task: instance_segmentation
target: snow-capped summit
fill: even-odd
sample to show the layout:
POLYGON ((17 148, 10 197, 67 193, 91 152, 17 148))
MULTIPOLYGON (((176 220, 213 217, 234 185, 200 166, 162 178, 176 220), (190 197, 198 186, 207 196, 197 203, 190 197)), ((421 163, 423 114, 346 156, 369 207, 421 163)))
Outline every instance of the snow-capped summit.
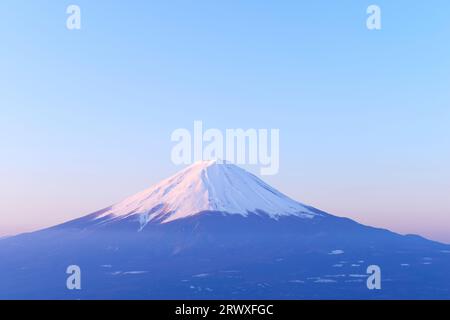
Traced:
POLYGON ((281 216, 292 215, 307 218, 311 218, 317 215, 302 204, 288 197, 270 186, 252 174, 228 162, 214 160, 197 162, 169 178, 164 180, 157 184, 112 206, 95 217, 96 219, 108 217, 115 220, 128 217, 132 215, 138 215, 142 226, 151 221, 164 223, 198 214, 207 211, 211 211, 232 214, 239 214, 245 216, 252 214, 266 214, 275 219, 281 216))

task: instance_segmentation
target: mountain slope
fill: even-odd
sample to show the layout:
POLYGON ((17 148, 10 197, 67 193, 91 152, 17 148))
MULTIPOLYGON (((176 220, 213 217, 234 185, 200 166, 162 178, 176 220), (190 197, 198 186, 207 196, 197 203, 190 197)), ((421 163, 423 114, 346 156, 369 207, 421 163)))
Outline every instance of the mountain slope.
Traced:
POLYGON ((216 161, 201 161, 190 166, 171 177, 149 188, 89 217, 93 222, 98 221, 102 223, 115 222, 132 217, 139 221, 141 229, 149 222, 165 223, 207 211, 230 214, 238 214, 245 216, 252 214, 264 214, 274 219, 288 215, 293 215, 305 218, 312 218, 317 215, 306 206, 290 198, 268 185, 260 179, 235 165, 216 161))

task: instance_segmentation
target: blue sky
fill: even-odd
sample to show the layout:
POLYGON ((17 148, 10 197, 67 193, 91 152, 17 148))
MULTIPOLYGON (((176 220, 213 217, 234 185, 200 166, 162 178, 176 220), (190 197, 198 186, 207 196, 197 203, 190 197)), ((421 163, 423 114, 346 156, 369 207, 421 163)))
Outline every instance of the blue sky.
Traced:
POLYGON ((171 132, 179 127, 192 128, 194 120, 202 120, 206 128, 279 128, 281 137, 281 162, 279 175, 263 178, 293 198, 338 215, 348 216, 361 222, 405 233, 417 233, 450 243, 450 138, 450 26, 448 1, 259 1, 49 1, 7 1, 0 3, 0 112, 0 234, 8 234, 54 224, 100 209, 150 185, 180 169, 170 162, 171 132), (366 9, 371 4, 380 5, 382 12, 382 31, 369 31, 366 27, 366 9), (66 30, 66 9, 69 4, 79 4, 82 14, 82 30, 66 30))

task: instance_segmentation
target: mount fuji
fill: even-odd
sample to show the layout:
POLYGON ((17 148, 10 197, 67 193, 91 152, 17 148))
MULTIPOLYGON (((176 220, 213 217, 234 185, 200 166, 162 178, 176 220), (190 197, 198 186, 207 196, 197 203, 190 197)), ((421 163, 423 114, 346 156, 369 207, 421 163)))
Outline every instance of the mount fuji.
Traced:
POLYGON ((450 299, 450 245, 442 244, 414 235, 402 235, 386 230, 363 225, 349 219, 335 216, 291 199, 248 172, 232 164, 215 161, 202 161, 194 164, 153 186, 114 205, 72 221, 42 230, 0 240, 0 299, 406 299, 450 299), (66 268, 71 265, 79 266, 82 273, 82 290, 68 290, 66 268), (381 268, 381 290, 369 290, 366 284, 367 268, 372 264, 381 268))

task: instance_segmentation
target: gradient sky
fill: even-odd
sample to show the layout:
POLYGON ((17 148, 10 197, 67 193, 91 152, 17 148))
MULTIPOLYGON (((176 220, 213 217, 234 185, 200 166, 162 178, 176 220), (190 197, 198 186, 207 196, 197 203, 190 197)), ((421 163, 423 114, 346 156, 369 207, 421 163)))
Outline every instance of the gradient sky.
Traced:
POLYGON ((202 120, 206 128, 279 128, 281 137, 281 162, 279 175, 262 178, 293 198, 334 214, 353 218, 363 223, 388 228, 401 233, 415 233, 450 243, 450 1, 317 1, 106 1, 2 0, 0 8, 0 235, 12 234, 51 225, 101 209, 155 183, 180 169, 170 162, 171 132, 178 128, 192 128, 194 120, 202 120), (66 6, 77 3, 82 9, 82 31, 66 30, 66 6), (366 8, 375 3, 382 9, 382 31, 366 30, 366 8))

